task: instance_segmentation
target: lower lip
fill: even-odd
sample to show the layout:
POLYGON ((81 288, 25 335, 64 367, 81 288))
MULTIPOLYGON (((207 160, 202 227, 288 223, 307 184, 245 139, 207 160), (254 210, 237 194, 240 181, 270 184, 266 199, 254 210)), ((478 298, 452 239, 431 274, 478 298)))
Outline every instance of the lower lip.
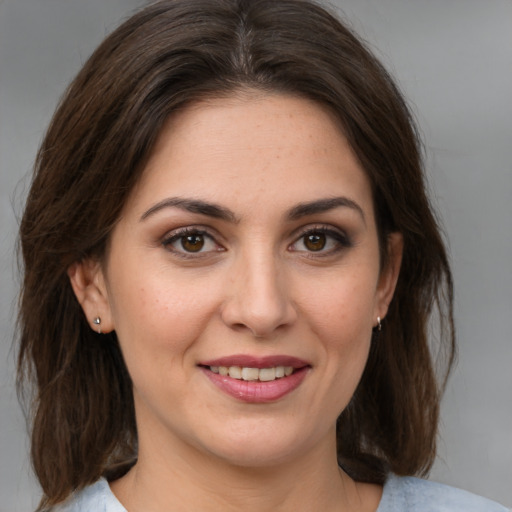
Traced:
POLYGON ((292 392, 301 384, 309 370, 309 366, 297 370, 289 376, 266 382, 256 381, 245 381, 214 373, 208 369, 202 367, 201 369, 211 382, 222 391, 240 401, 251 403, 266 403, 276 401, 292 392))

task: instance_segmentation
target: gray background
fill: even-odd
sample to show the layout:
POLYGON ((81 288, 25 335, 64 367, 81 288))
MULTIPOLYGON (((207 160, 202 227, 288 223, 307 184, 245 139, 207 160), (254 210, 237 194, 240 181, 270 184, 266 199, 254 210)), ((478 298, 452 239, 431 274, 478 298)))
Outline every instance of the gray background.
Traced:
MULTIPOLYGON (((512 505, 512 239, 512 1, 506 0, 340 0, 334 3, 342 8, 355 29, 371 43, 399 81, 411 102, 425 136, 432 197, 441 214, 450 243, 456 289, 456 317, 460 346, 459 365, 451 380, 444 402, 439 457, 431 478, 462 487, 512 505)), ((29 511, 37 501, 38 489, 30 475, 24 421, 14 394, 14 359, 11 345, 18 279, 13 251, 17 222, 35 153, 59 96, 91 51, 142 0, 0 0, 0 455, 0 512, 29 511)))

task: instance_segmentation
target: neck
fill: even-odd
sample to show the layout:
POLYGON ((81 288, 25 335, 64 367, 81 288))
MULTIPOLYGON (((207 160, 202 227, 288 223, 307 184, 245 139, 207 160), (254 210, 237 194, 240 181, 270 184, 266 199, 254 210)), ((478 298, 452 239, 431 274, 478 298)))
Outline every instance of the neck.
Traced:
POLYGON ((157 450, 151 449, 151 440, 139 439, 139 460, 126 476, 111 484, 112 490, 124 506, 131 512, 147 511, 156 512, 168 511, 171 503, 173 511, 199 510, 206 512, 222 510, 226 512, 245 510, 243 512, 296 512, 316 510, 339 512, 343 511, 376 510, 365 505, 366 499, 361 495, 359 486, 340 470, 337 464, 334 434, 330 435, 329 440, 291 460, 276 461, 263 467, 234 465, 188 446, 175 446, 157 450))

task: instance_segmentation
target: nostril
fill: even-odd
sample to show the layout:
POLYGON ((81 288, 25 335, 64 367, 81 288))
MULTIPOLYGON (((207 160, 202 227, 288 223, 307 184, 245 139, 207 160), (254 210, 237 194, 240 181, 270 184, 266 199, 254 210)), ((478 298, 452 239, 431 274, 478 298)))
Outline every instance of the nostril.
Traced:
POLYGON ((222 320, 229 328, 239 332, 248 329, 255 338, 262 338, 271 336, 275 331, 293 323, 297 315, 295 309, 289 299, 287 291, 288 287, 279 282, 275 275, 270 276, 268 270, 258 273, 257 278, 252 274, 241 281, 226 299, 222 306, 221 313, 222 320))
POLYGON ((231 329, 238 332, 242 332, 245 330, 250 330, 252 333, 252 331, 249 327, 242 323, 235 323, 230 325, 231 329))

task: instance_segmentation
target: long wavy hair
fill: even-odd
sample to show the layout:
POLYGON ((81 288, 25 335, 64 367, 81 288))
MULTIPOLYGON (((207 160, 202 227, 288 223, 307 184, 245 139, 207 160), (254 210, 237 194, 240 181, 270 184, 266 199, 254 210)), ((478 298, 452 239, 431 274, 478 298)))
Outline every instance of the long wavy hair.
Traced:
POLYGON ((43 491, 41 510, 64 500, 70 493, 104 476, 117 479, 137 458, 137 435, 131 383, 115 333, 100 335, 91 330, 72 291, 67 274, 70 265, 87 257, 101 258, 125 201, 139 179, 163 124, 174 112, 203 98, 228 96, 242 90, 282 93, 307 98, 326 106, 338 118, 349 142, 371 182, 382 257, 385 263, 386 237, 392 232, 402 232, 404 243, 403 261, 397 287, 378 342, 372 343, 368 363, 352 401, 337 420, 338 462, 357 481, 382 483, 389 471, 402 475, 425 474, 434 460, 440 396, 455 354, 451 272, 439 227, 426 193, 420 140, 409 110, 393 80, 368 49, 349 28, 321 6, 306 0, 165 0, 146 7, 119 26, 90 57, 61 100, 37 156, 33 178, 20 228, 20 244, 24 273, 18 321, 19 350, 18 387, 29 401, 32 438, 31 459, 43 491), (439 361, 445 361, 439 374, 439 361))

